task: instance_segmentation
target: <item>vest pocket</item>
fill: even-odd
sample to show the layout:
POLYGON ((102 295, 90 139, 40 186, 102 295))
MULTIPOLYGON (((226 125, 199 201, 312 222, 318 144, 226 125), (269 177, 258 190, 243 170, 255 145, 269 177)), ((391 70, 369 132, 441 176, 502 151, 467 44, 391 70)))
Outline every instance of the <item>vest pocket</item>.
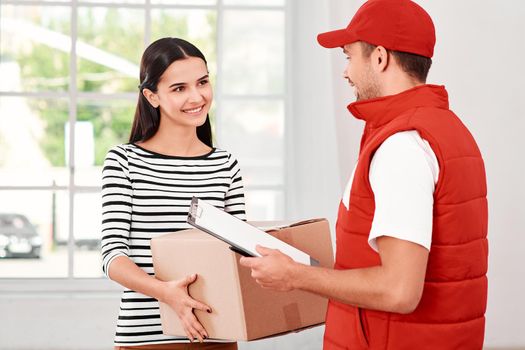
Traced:
POLYGON ((356 307, 355 309, 356 313, 356 321, 357 333, 359 337, 362 346, 367 348, 369 347, 368 328, 367 320, 365 312, 360 308, 356 307))
POLYGON ((366 341, 363 341, 362 329, 361 329, 358 315, 357 308, 334 301, 330 300, 326 319, 326 323, 324 339, 324 350, 364 350, 368 349, 366 341))

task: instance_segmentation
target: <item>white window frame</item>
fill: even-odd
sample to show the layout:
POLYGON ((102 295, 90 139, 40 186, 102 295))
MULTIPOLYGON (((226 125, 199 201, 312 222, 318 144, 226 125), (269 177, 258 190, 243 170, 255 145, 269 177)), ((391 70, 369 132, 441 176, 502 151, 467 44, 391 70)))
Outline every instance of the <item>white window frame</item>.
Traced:
POLYGON ((31 6, 53 7, 54 6, 67 7, 71 8, 71 34, 69 91, 63 92, 12 92, 0 91, 0 97, 49 98, 61 98, 69 100, 69 160, 68 164, 69 182, 67 186, 9 186, 0 186, 0 191, 68 191, 69 198, 68 275, 62 278, 50 277, 32 278, 28 277, 12 278, 0 278, 0 293, 19 293, 60 292, 73 293, 119 291, 122 287, 103 277, 74 277, 74 260, 75 256, 74 233, 74 195, 80 193, 100 193, 101 186, 80 186, 75 184, 74 154, 77 106, 78 100, 129 100, 136 101, 137 93, 120 93, 106 94, 95 92, 77 92, 77 57, 76 52, 78 7, 94 7, 144 9, 145 16, 144 49, 151 41, 151 9, 198 9, 215 10, 217 14, 217 80, 214 92, 216 108, 216 129, 220 129, 221 113, 221 101, 226 100, 255 99, 282 100, 284 104, 284 113, 285 123, 283 165, 284 176, 282 185, 258 185, 246 186, 246 190, 275 190, 283 192, 284 202, 284 217, 289 211, 288 207, 290 192, 287 185, 293 177, 292 147, 293 141, 292 137, 291 82, 292 75, 291 64, 292 51, 291 44, 291 0, 284 0, 284 6, 225 5, 222 0, 217 0, 216 5, 182 5, 152 4, 150 0, 144 0, 144 4, 99 2, 72 0, 68 2, 35 0, 26 1, 14 0, 2 0, 2 5, 31 6), (284 92, 280 94, 250 94, 238 95, 224 94, 222 86, 222 62, 223 50, 222 25, 225 10, 254 10, 283 11, 285 23, 285 43, 284 92))

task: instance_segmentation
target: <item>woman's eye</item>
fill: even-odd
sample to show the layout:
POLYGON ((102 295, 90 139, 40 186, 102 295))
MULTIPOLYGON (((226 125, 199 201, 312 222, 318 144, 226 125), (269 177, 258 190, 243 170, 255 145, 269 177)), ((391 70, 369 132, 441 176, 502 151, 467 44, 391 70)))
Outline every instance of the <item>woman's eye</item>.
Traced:
POLYGON ((184 90, 184 87, 180 86, 175 88, 172 90, 175 92, 180 92, 184 90))

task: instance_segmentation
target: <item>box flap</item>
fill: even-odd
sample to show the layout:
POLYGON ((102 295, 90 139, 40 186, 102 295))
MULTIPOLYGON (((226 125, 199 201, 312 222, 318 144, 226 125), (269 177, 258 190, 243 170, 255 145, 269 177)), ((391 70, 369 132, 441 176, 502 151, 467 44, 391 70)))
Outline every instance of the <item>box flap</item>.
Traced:
POLYGON ((312 219, 308 219, 296 221, 297 220, 291 221, 293 220, 285 221, 249 221, 250 224, 259 228, 267 232, 272 231, 278 230, 289 227, 294 227, 322 221, 328 219, 322 218, 316 218, 312 219))
POLYGON ((315 219, 310 219, 304 220, 291 224, 290 227, 294 227, 304 225, 309 224, 326 220, 327 222, 327 219, 325 218, 313 218, 315 219))

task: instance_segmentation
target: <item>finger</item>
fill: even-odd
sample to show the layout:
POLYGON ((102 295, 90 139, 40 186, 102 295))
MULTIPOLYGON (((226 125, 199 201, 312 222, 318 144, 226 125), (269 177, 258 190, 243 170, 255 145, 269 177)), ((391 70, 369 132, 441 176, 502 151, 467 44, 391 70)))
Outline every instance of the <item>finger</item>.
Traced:
POLYGON ((197 338, 200 343, 203 343, 203 336, 195 329, 193 329, 193 335, 194 333, 196 340, 197 338))
POLYGON ((265 280, 261 279, 256 279, 256 281, 260 286, 267 285, 269 282, 265 280))
POLYGON ((199 335, 197 330, 193 327, 193 322, 195 318, 194 315, 189 316, 191 317, 186 318, 183 322, 186 333, 189 335, 190 342, 192 342, 196 339, 199 339, 199 335))
POLYGON ((270 278, 266 278, 260 277, 262 278, 258 278, 257 281, 262 284, 266 284, 266 285, 274 283, 274 281, 270 278))
POLYGON ((184 326, 184 331, 186 335, 190 342, 193 342, 193 338, 194 339, 188 327, 184 326))
POLYGON ((251 276, 252 278, 260 280, 272 280, 272 275, 265 271, 260 269, 252 269, 251 276))
POLYGON ((266 256, 270 254, 275 251, 275 249, 271 249, 263 246, 257 245, 256 246, 256 251, 263 256, 266 256))
POLYGON ((202 336, 198 328, 199 325, 201 329, 202 328, 194 315, 193 314, 191 320, 189 320, 189 326, 191 334, 193 335, 194 339, 198 339, 198 340, 201 344, 203 341, 203 334, 202 336))
POLYGON ((195 319, 193 322, 193 328, 198 332, 202 339, 206 339, 208 336, 206 331, 200 322, 195 318, 195 319))
POLYGON ((195 309, 203 311, 210 313, 212 312, 212 308, 207 305, 194 299, 189 298, 187 305, 188 304, 192 309, 195 309))
POLYGON ((262 280, 258 280, 257 282, 261 288, 266 289, 273 289, 273 286, 271 282, 262 280))
POLYGON ((202 338, 198 332, 194 329, 192 328, 190 332, 191 332, 193 340, 197 340, 201 343, 203 342, 202 338))
POLYGON ((241 265, 247 267, 251 268, 257 265, 258 258, 255 258, 241 257, 240 262, 241 265))

